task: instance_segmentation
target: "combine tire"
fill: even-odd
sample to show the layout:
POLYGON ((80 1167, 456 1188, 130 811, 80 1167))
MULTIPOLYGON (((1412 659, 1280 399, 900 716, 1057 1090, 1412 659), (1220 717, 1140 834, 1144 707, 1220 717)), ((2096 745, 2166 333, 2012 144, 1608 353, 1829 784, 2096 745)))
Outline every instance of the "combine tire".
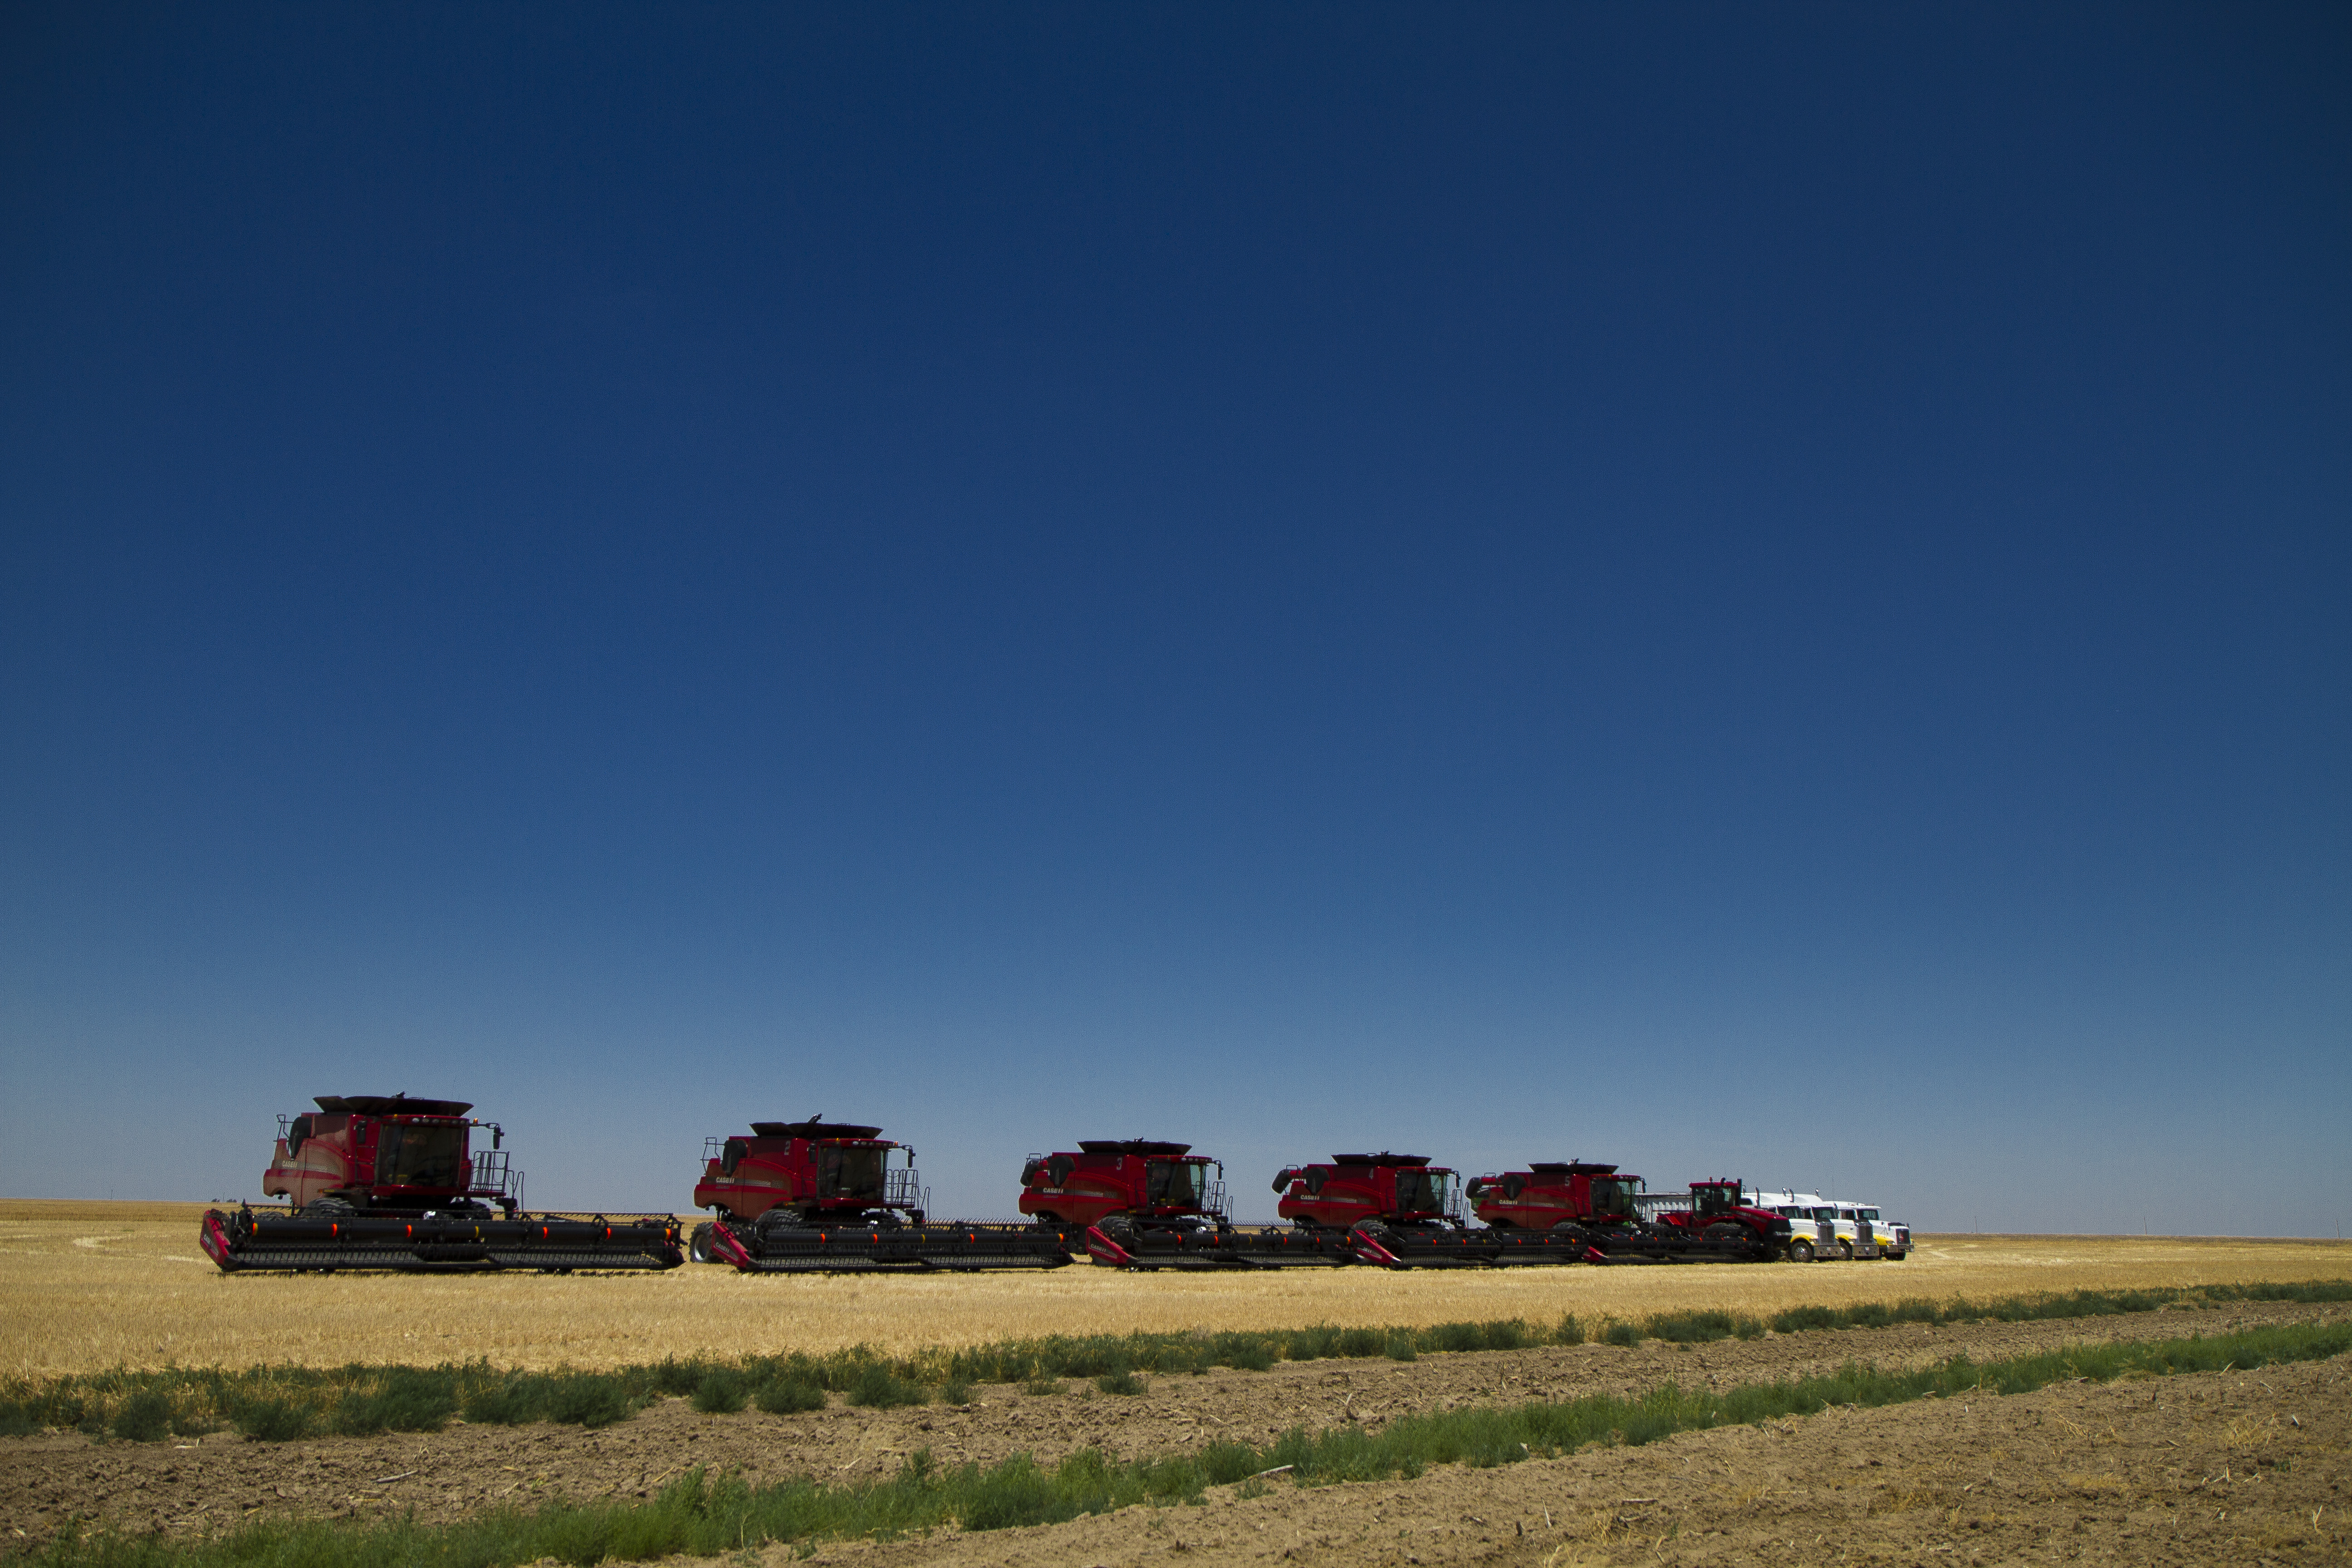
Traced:
POLYGON ((299 1212, 303 1216, 331 1218, 352 1215, 358 1211, 348 1200, 335 1197, 322 1197, 305 1205, 299 1212))
POLYGON ((1789 1261, 1799 1263, 1809 1263, 1814 1260, 1814 1249, 1811 1239, 1798 1238, 1790 1243, 1787 1254, 1789 1261))
POLYGON ((712 1229, 711 1223, 705 1222, 695 1226, 690 1234, 689 1253, 691 1259, 698 1263, 709 1263, 713 1261, 709 1245, 712 1229))

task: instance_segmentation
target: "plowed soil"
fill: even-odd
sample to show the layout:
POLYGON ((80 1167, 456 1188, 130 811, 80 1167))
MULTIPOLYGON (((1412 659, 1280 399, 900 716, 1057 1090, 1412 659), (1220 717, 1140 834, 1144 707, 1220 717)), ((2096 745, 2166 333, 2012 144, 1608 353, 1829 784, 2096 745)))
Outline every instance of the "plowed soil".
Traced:
MULTIPOLYGON (((1205 1508, 1146 1509, 1039 1530, 941 1535, 918 1543, 824 1545, 819 1558, 889 1563, 1141 1563, 1173 1554, 1339 1563, 1817 1562, 1851 1554, 2030 1562, 2091 1552, 2134 1562, 2342 1560, 2352 1406, 2343 1363, 1848 1412, 1483 1471, 1444 1468, 1414 1481, 1303 1489, 1278 1482, 1262 1498, 1215 1488, 1205 1508)), ((259 1444, 224 1435, 152 1446, 57 1435, 0 1441, 0 1535, 37 1541, 75 1519, 171 1533, 217 1531, 251 1513, 451 1520, 499 1502, 648 1493, 691 1466, 740 1470, 751 1479, 879 1477, 924 1447, 940 1462, 993 1461, 1023 1449, 1046 1460, 1090 1445, 1126 1458, 1191 1449, 1221 1436, 1262 1442, 1289 1426, 1379 1425, 1407 1412, 1648 1388, 1743 1384, 1828 1370, 1852 1360, 1907 1366, 1964 1353, 1983 1361, 2092 1341, 2158 1338, 2343 1316, 2343 1309, 2282 1304, 2081 1321, 1818 1331, 1676 1349, 1658 1342, 1427 1356, 1416 1362, 1323 1361, 1153 1380, 1141 1396, 1105 1396, 1078 1383, 1052 1396, 990 1385, 965 1406, 709 1416, 671 1400, 606 1430, 453 1426, 441 1434, 259 1444)))

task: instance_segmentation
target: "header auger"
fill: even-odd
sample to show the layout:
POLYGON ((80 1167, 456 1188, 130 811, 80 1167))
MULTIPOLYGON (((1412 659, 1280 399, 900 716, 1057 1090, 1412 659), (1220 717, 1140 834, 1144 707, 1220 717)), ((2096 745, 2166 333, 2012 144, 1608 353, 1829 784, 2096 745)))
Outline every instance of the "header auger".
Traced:
POLYGON ((469 1120, 470 1103, 399 1096, 318 1096, 316 1112, 280 1119, 280 1136, 262 1184, 265 1194, 288 1198, 289 1212, 210 1210, 203 1219, 200 1242, 223 1272, 341 1270, 667 1269, 683 1263, 677 1220, 667 1215, 522 1213, 522 1173, 510 1168, 498 1124, 469 1120), (474 1128, 488 1128, 492 1147, 474 1150, 469 1137, 474 1128))

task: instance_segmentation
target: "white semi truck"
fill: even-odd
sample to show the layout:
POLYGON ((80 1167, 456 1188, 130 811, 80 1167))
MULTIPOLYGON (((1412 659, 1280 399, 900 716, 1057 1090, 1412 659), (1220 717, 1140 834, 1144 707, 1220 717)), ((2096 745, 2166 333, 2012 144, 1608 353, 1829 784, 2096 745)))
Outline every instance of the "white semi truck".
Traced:
POLYGON ((1878 1206, 1826 1199, 1812 1192, 1759 1191, 1747 1192, 1743 1200, 1789 1218, 1798 1239, 1811 1244, 1803 1248, 1792 1244, 1789 1254, 1793 1261, 1806 1261, 1817 1257, 1847 1260, 1859 1258, 1903 1260, 1911 1249, 1909 1226, 1885 1221, 1878 1206))

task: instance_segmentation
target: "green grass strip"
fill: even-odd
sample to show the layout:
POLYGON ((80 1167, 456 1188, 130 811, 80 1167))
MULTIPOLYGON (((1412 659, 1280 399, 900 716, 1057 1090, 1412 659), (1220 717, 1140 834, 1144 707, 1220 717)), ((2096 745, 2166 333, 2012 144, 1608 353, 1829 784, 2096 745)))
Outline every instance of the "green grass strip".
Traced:
POLYGON ((503 1508, 450 1525, 254 1521, 217 1538, 190 1541, 106 1531, 65 1537, 1 1560, 39 1568, 500 1568, 548 1558, 583 1566, 681 1554, 712 1556, 765 1544, 835 1537, 895 1537, 957 1524, 971 1531, 1059 1522, 1140 1502, 1196 1501, 1206 1487, 1240 1481, 1253 1492, 1259 1473, 1286 1464, 1299 1485, 1418 1476, 1433 1464, 1490 1467, 1601 1445, 1648 1443, 1680 1432, 1810 1415, 1834 1405, 1880 1406, 1928 1397, 2023 1393, 2062 1381, 2237 1369, 2325 1358, 2352 1349, 2352 1323, 2284 1325, 2209 1338, 2084 1346, 1979 1364, 1961 1356, 1929 1368, 1892 1373, 1850 1363, 1836 1373, 1700 1393, 1665 1384, 1633 1400, 1608 1396, 1454 1410, 1401 1418, 1375 1435, 1351 1426, 1315 1434, 1294 1428, 1265 1448, 1231 1442, 1159 1460, 1119 1463, 1090 1449, 1047 1468, 1019 1455, 994 1466, 935 1468, 926 1449, 883 1482, 831 1486, 803 1479, 752 1489, 737 1477, 689 1474, 649 1501, 552 1502, 530 1512, 503 1508))
POLYGON ((1040 1337, 889 1356, 863 1346, 819 1356, 801 1354, 728 1360, 675 1358, 608 1371, 510 1372, 482 1362, 433 1365, 118 1370, 50 1379, 0 1379, 0 1436, 57 1427, 145 1442, 233 1428, 256 1440, 439 1429, 458 1415, 471 1424, 570 1423, 595 1428, 622 1420, 660 1397, 688 1397, 705 1412, 814 1409, 835 1393, 853 1404, 878 1406, 922 1403, 977 1383, 1024 1383, 1043 1393, 1058 1380, 1201 1373, 1217 1366, 1263 1371, 1279 1361, 1385 1357, 1409 1361, 1423 1353, 1601 1343, 1630 1346, 1650 1338, 1689 1343, 1823 1329, 2083 1318, 2240 1302, 2352 1301, 2352 1280, 2018 1295, 1979 1301, 1915 1299, 1847 1306, 1792 1308, 1764 1319, 1719 1311, 1658 1313, 1636 1320, 1454 1322, 1433 1325, 1040 1337))

